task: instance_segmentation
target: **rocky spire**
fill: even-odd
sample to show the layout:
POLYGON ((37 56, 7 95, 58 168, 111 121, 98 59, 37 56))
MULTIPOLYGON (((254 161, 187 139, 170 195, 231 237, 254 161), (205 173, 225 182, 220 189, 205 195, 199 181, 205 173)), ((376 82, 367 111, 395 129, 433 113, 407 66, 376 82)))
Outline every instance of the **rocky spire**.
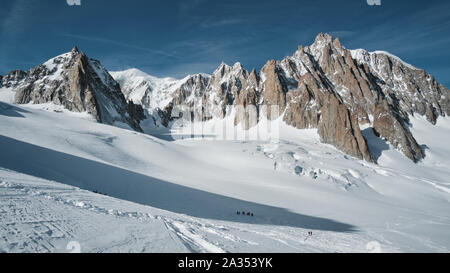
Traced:
POLYGON ((78 54, 79 52, 78 48, 76 45, 72 48, 71 53, 74 54, 78 54))
POLYGON ((326 33, 321 33, 316 36, 314 44, 315 43, 326 43, 324 44, 331 43, 333 39, 333 37, 332 36, 326 33))

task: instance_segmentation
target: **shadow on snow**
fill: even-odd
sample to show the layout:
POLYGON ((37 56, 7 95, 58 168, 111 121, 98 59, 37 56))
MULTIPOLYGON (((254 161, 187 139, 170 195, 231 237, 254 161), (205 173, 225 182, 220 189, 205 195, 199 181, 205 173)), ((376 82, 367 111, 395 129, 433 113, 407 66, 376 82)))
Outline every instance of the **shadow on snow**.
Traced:
POLYGON ((20 113, 29 113, 29 112, 25 110, 15 106, 0 101, 0 115, 10 117, 19 117, 23 118, 25 116, 20 113))
POLYGON ((361 131, 362 134, 368 143, 369 149, 375 160, 379 161, 378 160, 381 156, 383 152, 383 151, 388 150, 390 148, 388 143, 380 137, 377 136, 374 131, 372 127, 370 127, 361 131))
POLYGON ((203 191, 172 183, 117 167, 30 144, 0 135, 0 167, 41 178, 67 184, 92 191, 96 190, 110 196, 174 212, 196 217, 245 223, 268 224, 297 227, 301 228, 341 232, 353 232, 357 230, 354 226, 329 219, 298 214, 285 209, 251 202, 203 191), (236 214, 237 210, 254 212, 255 217, 250 217, 236 214))

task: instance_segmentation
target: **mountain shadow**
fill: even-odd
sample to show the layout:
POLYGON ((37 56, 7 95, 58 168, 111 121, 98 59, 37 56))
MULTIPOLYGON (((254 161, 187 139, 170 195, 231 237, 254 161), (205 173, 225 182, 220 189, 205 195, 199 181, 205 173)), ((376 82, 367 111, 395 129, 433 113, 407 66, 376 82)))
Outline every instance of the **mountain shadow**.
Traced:
POLYGON ((376 135, 375 134, 372 126, 361 131, 362 134, 366 140, 368 144, 369 149, 373 157, 377 162, 379 158, 380 158, 384 150, 389 150, 389 145, 386 140, 384 140, 376 135))
POLYGON ((23 118, 25 116, 20 113, 27 113, 29 112, 25 110, 15 106, 0 101, 0 115, 10 117, 19 117, 23 118))
POLYGON ((248 223, 277 225, 319 230, 341 232, 353 232, 357 230, 355 226, 329 219, 295 213, 286 209, 255 203, 191 188, 155 178, 110 165, 79 157, 38 146, 0 135, 0 167, 41 178, 75 186, 86 190, 102 192, 110 196, 177 213, 203 218, 248 223), (237 215, 237 211, 253 212, 254 216, 237 215))

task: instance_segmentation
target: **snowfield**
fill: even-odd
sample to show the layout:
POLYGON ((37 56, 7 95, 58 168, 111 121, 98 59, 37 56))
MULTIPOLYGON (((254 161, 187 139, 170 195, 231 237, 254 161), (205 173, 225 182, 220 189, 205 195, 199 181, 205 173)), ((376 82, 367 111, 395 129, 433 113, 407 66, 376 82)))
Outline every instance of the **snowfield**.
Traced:
POLYGON ((411 130, 426 152, 425 161, 415 164, 372 133, 372 128, 365 128, 363 132, 378 159, 379 165, 369 163, 347 156, 330 145, 320 143, 316 130, 298 130, 281 125, 279 141, 214 140, 198 138, 170 140, 98 123, 86 113, 72 113, 53 105, 12 105, 9 90, 1 89, 0 95, 0 155, 0 252, 69 252, 72 240, 80 244, 80 252, 367 252, 371 251, 394 252, 450 252, 450 146, 450 118, 439 118, 435 127, 421 117, 412 117, 411 130), (242 211, 251 212, 253 216, 242 215, 242 211))

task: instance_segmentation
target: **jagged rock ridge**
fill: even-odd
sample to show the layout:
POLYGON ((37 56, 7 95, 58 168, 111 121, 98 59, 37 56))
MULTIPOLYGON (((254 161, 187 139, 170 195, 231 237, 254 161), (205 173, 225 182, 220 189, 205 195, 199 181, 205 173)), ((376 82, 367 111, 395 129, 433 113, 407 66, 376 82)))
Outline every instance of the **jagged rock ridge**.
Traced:
MULTIPOLYGON (((347 50, 339 41, 326 34, 319 34, 312 45, 305 47, 300 46, 296 52, 280 61, 274 60, 268 61, 259 72, 245 70, 240 63, 230 66, 223 63, 215 70, 211 76, 199 75, 190 76, 165 89, 152 90, 153 94, 165 93, 164 103, 159 106, 151 101, 139 101, 144 107, 149 108, 163 121, 162 126, 168 126, 174 106, 181 105, 193 106, 198 120, 207 120, 213 118, 223 118, 226 114, 227 106, 241 105, 254 107, 259 118, 263 115, 274 118, 271 112, 262 113, 263 105, 278 105, 284 122, 299 129, 316 128, 323 142, 332 144, 349 155, 370 161, 374 160, 359 126, 371 126, 376 134, 384 138, 413 161, 417 162, 426 156, 408 128, 409 116, 413 114, 423 115, 434 125, 438 116, 446 116, 450 115, 449 90, 424 71, 408 64, 386 52, 368 52, 364 50, 347 50)), ((235 123, 247 128, 255 126, 257 121, 250 120, 248 115, 236 113, 235 123)), ((128 78, 124 82, 133 82, 133 78, 128 78)), ((117 71, 116 77, 122 73, 117 71)))

